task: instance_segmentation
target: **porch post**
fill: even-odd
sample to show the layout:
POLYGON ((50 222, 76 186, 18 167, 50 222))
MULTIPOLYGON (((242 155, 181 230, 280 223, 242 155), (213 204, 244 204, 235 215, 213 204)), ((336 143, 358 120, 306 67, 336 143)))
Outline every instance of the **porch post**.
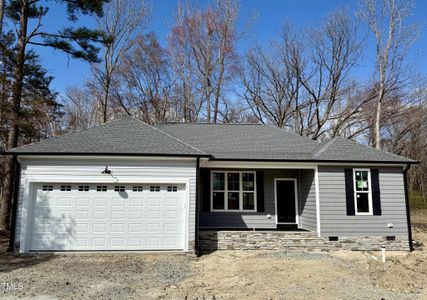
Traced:
POLYGON ((315 186, 316 204, 316 213, 317 229, 318 237, 322 236, 321 235, 320 222, 320 203, 319 184, 319 179, 318 170, 318 166, 316 166, 314 172, 315 170, 315 186))

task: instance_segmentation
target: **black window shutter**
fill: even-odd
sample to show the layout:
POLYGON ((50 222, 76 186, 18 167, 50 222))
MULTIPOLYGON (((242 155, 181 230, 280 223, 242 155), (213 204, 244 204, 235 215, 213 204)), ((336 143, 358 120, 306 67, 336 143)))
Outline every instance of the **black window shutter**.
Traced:
POLYGON ((381 215, 381 202, 380 197, 379 176, 379 170, 377 169, 371 169, 371 181, 372 199, 373 211, 373 215, 381 215))
POLYGON ((355 215, 354 195, 353 176, 353 170, 351 169, 345 169, 345 179, 346 199, 347 215, 355 215))
POLYGON ((259 212, 263 212, 265 211, 264 202, 264 172, 262 171, 257 171, 256 174, 257 195, 257 211, 259 212))
POLYGON ((211 211, 210 210, 210 186, 211 180, 210 175, 211 173, 209 169, 200 169, 201 183, 201 194, 202 200, 201 198, 202 207, 202 211, 207 212, 211 211))

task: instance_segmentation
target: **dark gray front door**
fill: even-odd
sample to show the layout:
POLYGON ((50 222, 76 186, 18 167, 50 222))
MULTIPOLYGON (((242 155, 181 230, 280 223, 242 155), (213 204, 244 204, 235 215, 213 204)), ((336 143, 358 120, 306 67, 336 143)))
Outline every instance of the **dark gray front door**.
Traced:
POLYGON ((277 210, 277 217, 278 223, 296 223, 296 217, 295 181, 291 180, 277 180, 276 183, 277 210))

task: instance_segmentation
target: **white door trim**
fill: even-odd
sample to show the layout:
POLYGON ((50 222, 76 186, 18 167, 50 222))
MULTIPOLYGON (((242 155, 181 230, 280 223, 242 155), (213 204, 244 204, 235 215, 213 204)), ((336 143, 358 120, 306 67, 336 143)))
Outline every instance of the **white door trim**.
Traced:
POLYGON ((274 185, 275 205, 276 224, 295 224, 299 225, 299 221, 298 202, 298 195, 297 182, 298 184, 297 178, 274 178, 274 185), (295 223, 291 223, 287 222, 286 223, 282 222, 278 222, 278 218, 277 195, 277 181, 293 181, 294 183, 295 203, 295 212, 296 218, 295 223))

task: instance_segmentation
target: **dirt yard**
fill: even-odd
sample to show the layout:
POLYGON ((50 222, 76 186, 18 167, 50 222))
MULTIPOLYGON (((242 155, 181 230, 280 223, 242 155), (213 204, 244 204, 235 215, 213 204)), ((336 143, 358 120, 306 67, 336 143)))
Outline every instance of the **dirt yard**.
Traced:
POLYGON ((11 299, 20 298, 57 299, 201 299, 427 299, 427 250, 421 243, 427 244, 427 210, 413 215, 414 239, 418 242, 417 250, 411 253, 389 253, 385 265, 380 261, 378 253, 345 252, 341 251, 328 254, 272 252, 258 251, 219 251, 197 258, 183 255, 161 254, 126 254, 66 255, 56 256, 50 255, 12 256, 4 252, 0 254, 0 297, 11 299))

